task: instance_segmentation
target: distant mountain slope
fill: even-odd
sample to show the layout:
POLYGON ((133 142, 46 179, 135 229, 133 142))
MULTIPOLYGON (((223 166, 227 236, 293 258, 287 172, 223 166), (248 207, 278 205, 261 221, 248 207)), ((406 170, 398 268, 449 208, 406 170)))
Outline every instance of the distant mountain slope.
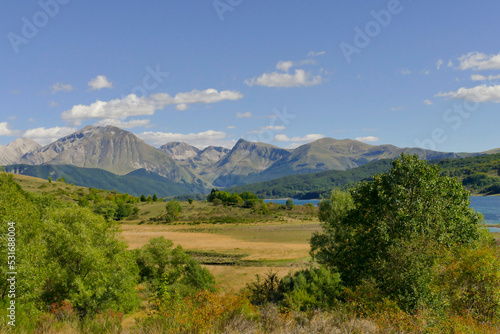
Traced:
POLYGON ((62 164, 90 168, 99 168, 116 174, 123 175, 142 168, 153 172, 177 182, 193 183, 197 181, 195 175, 184 167, 179 165, 169 156, 146 143, 130 132, 111 126, 100 127, 88 126, 81 130, 25 155, 18 162, 22 164, 38 165, 45 164, 62 164))
POLYGON ((202 186, 179 183, 174 182, 157 174, 142 169, 134 171, 126 175, 117 175, 101 169, 91 168, 84 168, 67 165, 11 165, 5 167, 7 172, 46 179, 50 176, 54 180, 58 179, 62 177, 68 182, 79 186, 90 187, 109 190, 115 190, 121 193, 128 193, 135 196, 139 196, 142 194, 156 194, 161 197, 173 196, 197 192, 206 192, 202 186))
POLYGON ((20 159, 25 154, 37 149, 41 147, 41 145, 32 140, 28 138, 18 138, 4 147, 0 145, 0 165, 5 165, 14 163, 20 159))
POLYGON ((296 148, 290 155, 279 161, 262 173, 268 179, 276 178, 288 175, 309 173, 328 170, 345 170, 361 166, 372 161, 384 159, 391 159, 401 155, 402 152, 416 154, 423 158, 430 160, 434 159, 455 158, 477 155, 468 153, 450 153, 430 151, 417 148, 400 148, 390 145, 371 145, 350 139, 340 140, 329 138, 323 138, 296 148))
MULTIPOLYGON (((238 192, 249 191, 255 193, 262 198, 281 198, 285 197, 304 198, 319 198, 323 196, 328 196, 332 189, 339 187, 349 187, 362 180, 371 178, 376 174, 388 171, 392 163, 392 159, 385 159, 371 162, 359 167, 343 171, 332 170, 319 173, 287 176, 269 181, 229 188, 229 192, 238 192)), ((495 195, 500 193, 500 153, 496 154, 453 159, 442 159, 428 161, 432 164, 437 164, 445 175, 458 178, 466 188, 475 194, 495 195)))
POLYGON ((276 162, 292 154, 289 150, 283 149, 269 144, 254 142, 250 142, 240 139, 229 153, 225 156, 217 163, 204 169, 200 173, 200 177, 211 180, 214 186, 225 187, 240 183, 242 178, 252 173, 258 173, 263 171, 270 167, 276 162))

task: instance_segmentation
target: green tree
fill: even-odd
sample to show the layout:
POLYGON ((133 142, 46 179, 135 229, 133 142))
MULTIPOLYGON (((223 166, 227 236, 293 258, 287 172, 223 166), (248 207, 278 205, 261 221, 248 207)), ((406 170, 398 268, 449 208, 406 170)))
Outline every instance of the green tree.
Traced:
POLYGON ((191 198, 190 199, 189 197, 188 202, 191 206, 193 203, 193 199, 191 198))
POLYGON ((52 183, 52 177, 51 176, 47 176, 49 177, 47 178, 49 183, 52 183))
POLYGON ((176 219, 182 211, 182 207, 178 201, 171 201, 166 204, 166 211, 165 218, 167 223, 169 223, 175 221, 176 219))
POLYGON ((146 197, 143 193, 140 197, 140 201, 142 202, 146 202, 146 197))
POLYGON ((154 194, 152 200, 153 198, 153 202, 157 202, 158 200, 158 198, 156 194, 154 194))
POLYGON ((290 210, 292 210, 295 206, 292 199, 287 199, 286 204, 285 204, 287 209, 290 210))
POLYGON ((314 235, 311 240, 311 254, 319 262, 339 272, 345 285, 353 287, 360 285, 363 281, 374 280, 385 295, 398 301, 404 309, 411 310, 424 304, 433 302, 431 290, 433 266, 442 250, 461 246, 472 247, 479 238, 479 225, 483 218, 469 207, 469 194, 457 180, 440 175, 439 168, 419 159, 417 155, 403 155, 394 161, 391 170, 387 173, 376 175, 373 181, 363 182, 351 191, 352 200, 346 195, 335 193, 330 202, 320 204, 320 216, 323 226, 323 232, 314 235))
POLYGON ((127 245, 116 237, 119 232, 117 226, 94 214, 89 209, 74 207, 50 211, 47 220, 47 229, 44 239, 48 246, 46 256, 50 279, 46 282, 42 296, 47 305, 65 300, 69 300, 82 316, 95 313, 100 310, 113 309, 119 311, 130 311, 137 303, 135 291, 138 275, 138 269, 131 253, 127 251, 127 245))

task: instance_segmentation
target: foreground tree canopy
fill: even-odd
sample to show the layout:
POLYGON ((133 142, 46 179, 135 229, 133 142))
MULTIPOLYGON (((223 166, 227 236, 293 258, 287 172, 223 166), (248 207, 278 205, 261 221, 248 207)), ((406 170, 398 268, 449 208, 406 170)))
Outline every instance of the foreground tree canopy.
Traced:
POLYGON ((384 296, 397 300, 400 306, 408 310, 438 302, 439 298, 431 291, 438 278, 437 265, 444 258, 446 253, 458 249, 473 249, 481 238, 480 225, 482 221, 482 216, 469 207, 469 194, 458 181, 449 177, 441 176, 437 166, 430 165, 415 156, 403 155, 393 162, 392 169, 387 173, 376 175, 372 181, 363 182, 349 193, 334 191, 330 200, 320 202, 320 219, 323 224, 323 232, 315 234, 311 240, 311 254, 318 262, 339 273, 344 284, 352 288, 370 284, 384 296))

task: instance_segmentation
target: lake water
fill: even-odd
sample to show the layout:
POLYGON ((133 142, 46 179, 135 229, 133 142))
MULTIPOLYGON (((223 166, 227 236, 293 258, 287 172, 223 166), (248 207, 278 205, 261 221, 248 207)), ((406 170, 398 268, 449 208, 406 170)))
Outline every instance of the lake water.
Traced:
MULTIPOLYGON (((482 213, 484 217, 486 224, 500 224, 500 196, 492 196, 488 197, 476 196, 472 196, 471 199, 471 206, 477 211, 482 213)), ((311 203, 315 205, 319 204, 319 200, 293 200, 295 205, 302 205, 307 203, 311 203)), ((287 200, 285 199, 279 199, 275 200, 264 200, 264 202, 273 202, 279 204, 285 204, 287 200)), ((500 232, 500 228, 492 227, 491 226, 490 231, 495 232, 500 232)))

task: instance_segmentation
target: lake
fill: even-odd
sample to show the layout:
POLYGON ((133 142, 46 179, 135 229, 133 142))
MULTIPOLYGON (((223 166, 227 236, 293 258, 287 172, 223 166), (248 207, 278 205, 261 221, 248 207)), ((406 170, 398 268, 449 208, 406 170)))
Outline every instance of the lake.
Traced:
MULTIPOLYGON (((484 217, 486 224, 500 224, 500 196, 491 196, 487 197, 479 196, 471 196, 471 206, 477 211, 482 213, 484 217)), ((297 205, 302 205, 307 203, 311 203, 315 205, 319 204, 319 200, 295 200, 294 198, 293 202, 297 205)), ((264 200, 265 203, 272 202, 279 204, 285 204, 287 200, 285 199, 278 199, 274 200, 264 200)), ((488 228, 493 232, 500 232, 500 227, 498 228, 488 228)))

